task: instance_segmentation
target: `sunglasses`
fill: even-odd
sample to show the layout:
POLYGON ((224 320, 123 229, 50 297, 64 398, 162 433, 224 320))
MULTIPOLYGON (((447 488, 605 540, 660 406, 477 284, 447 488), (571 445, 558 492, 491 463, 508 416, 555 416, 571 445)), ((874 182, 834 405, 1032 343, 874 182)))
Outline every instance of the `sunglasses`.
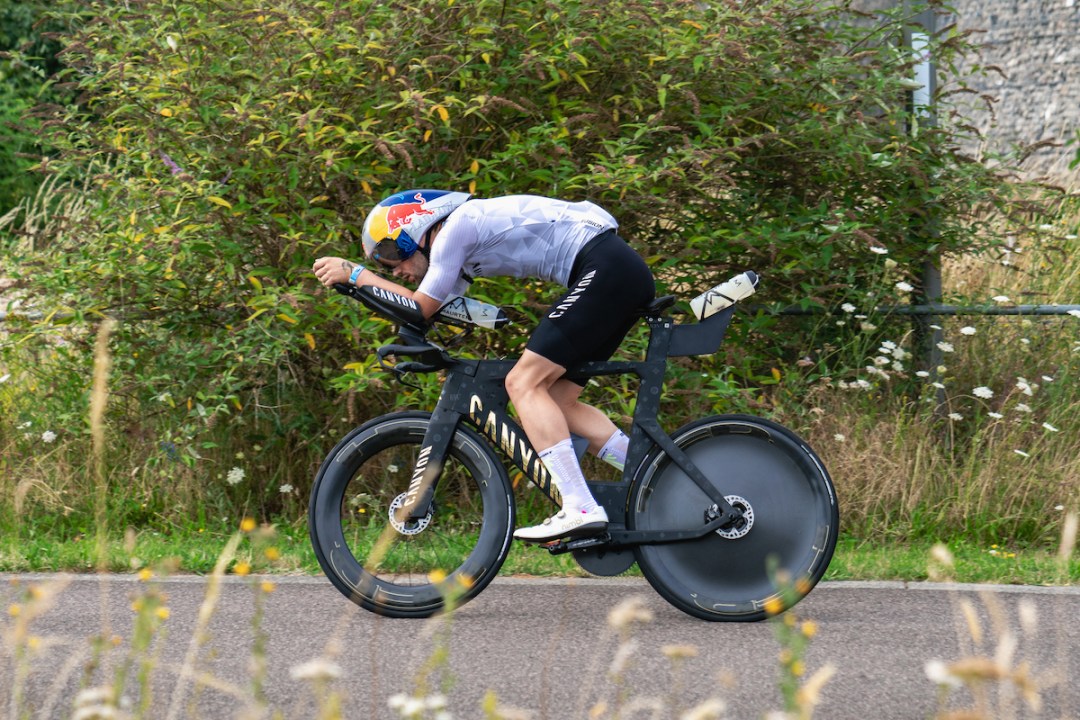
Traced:
POLYGON ((376 245, 372 255, 375 260, 381 262, 387 261, 398 262, 406 260, 412 256, 419 248, 418 244, 404 231, 400 231, 396 239, 386 239, 379 241, 376 245))

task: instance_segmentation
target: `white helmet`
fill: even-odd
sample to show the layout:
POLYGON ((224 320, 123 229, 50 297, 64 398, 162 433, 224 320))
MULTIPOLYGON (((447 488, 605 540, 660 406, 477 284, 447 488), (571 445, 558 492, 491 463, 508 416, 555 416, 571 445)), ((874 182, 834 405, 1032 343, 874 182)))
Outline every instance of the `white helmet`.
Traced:
POLYGON ((434 225, 442 220, 472 196, 467 193, 439 190, 421 189, 404 191, 390 196, 381 201, 368 215, 363 226, 362 237, 363 249, 368 258, 392 260, 405 260, 417 251, 425 233, 434 225))

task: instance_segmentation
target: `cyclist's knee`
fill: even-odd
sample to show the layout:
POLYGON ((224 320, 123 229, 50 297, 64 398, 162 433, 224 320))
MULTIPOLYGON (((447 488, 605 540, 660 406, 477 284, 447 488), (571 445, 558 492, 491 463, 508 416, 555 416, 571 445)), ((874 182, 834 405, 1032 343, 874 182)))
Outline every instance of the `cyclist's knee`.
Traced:
POLYGON ((552 387, 563 373, 564 369, 553 362, 533 352, 527 350, 510 371, 505 380, 505 386, 508 394, 512 400, 523 398, 534 392, 541 391, 546 394, 550 393, 552 387))

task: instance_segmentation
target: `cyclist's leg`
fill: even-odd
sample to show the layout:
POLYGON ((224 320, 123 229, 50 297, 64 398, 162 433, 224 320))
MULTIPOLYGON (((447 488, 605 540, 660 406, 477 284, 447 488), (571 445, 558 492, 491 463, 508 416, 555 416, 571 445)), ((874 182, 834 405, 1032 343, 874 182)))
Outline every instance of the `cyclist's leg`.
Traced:
POLYGON ((570 432, 586 439, 589 443, 588 448, 591 453, 622 472, 628 450, 629 438, 604 412, 579 400, 583 387, 576 382, 563 378, 556 382, 552 387, 551 395, 560 406, 566 419, 570 432))
POLYGON ((561 406, 552 395, 552 387, 565 372, 566 368, 527 348, 506 377, 505 386, 526 434, 535 448, 540 449, 549 447, 569 437, 568 421, 561 406))
POLYGON ((566 369, 531 350, 527 349, 506 378, 506 388, 521 421, 524 431, 535 448, 562 496, 563 504, 560 511, 540 525, 520 529, 513 535, 520 539, 537 542, 543 542, 573 535, 596 533, 603 530, 608 522, 606 512, 595 501, 586 483, 571 442, 568 424, 560 406, 551 395, 552 387, 566 369))
POLYGON ((554 303, 529 341, 526 352, 508 376, 505 384, 527 435, 539 451, 564 498, 564 510, 540 526, 518 530, 515 537, 537 541, 566 536, 564 531, 582 523, 577 511, 597 519, 587 525, 606 525, 606 515, 589 491, 568 435, 571 428, 587 437, 596 452, 616 433, 616 428, 600 411, 579 402, 580 387, 571 377, 558 382, 567 368, 591 360, 604 360, 610 357, 635 321, 639 310, 653 297, 653 281, 646 264, 619 238, 613 235, 589 253, 566 294, 554 303), (552 406, 558 410, 562 422, 553 422, 552 406))
POLYGON ((603 411, 583 402, 579 399, 583 390, 582 386, 570 380, 563 378, 553 384, 550 394, 559 406, 566 420, 570 432, 588 440, 590 453, 598 456, 602 449, 618 428, 603 411))

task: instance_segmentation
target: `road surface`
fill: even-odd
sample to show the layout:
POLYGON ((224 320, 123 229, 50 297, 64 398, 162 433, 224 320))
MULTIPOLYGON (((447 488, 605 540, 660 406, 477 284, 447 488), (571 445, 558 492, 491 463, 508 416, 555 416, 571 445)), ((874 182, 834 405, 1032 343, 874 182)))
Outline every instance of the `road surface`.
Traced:
MULTIPOLYGON (((181 575, 157 582, 169 612, 151 648, 150 700, 153 718, 237 718, 251 707, 255 600, 262 580, 273 581, 260 626, 266 633, 265 703, 288 720, 317 717, 317 704, 330 695, 293 676, 297 668, 319 658, 331 660, 341 674, 331 685, 342 697, 343 718, 399 718, 387 701, 400 693, 428 696, 442 690, 452 718, 482 718, 484 698, 491 692, 502 706, 527 711, 522 717, 555 720, 610 716, 620 702, 641 708, 622 717, 678 718, 681 711, 715 697, 727 704, 726 718, 759 718, 783 705, 777 685, 780 649, 771 624, 711 624, 672 609, 641 579, 499 579, 447 621, 388 620, 355 608, 322 577, 225 578, 201 648, 192 643, 208 579, 181 575), (639 596, 653 619, 633 626, 631 647, 619 649, 626 639, 607 622, 610 610, 631 596, 639 596), (195 658, 196 675, 181 673, 187 657, 195 658), (665 650, 686 656, 674 667, 665 650), (441 646, 449 653, 444 663, 434 651, 441 646)), ((938 709, 938 690, 925 674, 928 660, 951 662, 973 655, 1000 656, 1011 671, 1025 663, 1038 688, 1041 712, 1026 703, 1010 682, 996 684, 988 699, 994 718, 1080 717, 1080 589, 824 582, 794 610, 800 621, 811 619, 817 626, 805 658, 806 678, 829 663, 836 671, 822 690, 816 717, 838 720, 930 718, 938 709)), ((33 718, 71 718, 73 701, 88 675, 95 686, 114 674, 131 648, 135 602, 151 586, 131 576, 68 576, 51 609, 30 620, 36 601, 28 598, 28 587, 46 588, 63 576, 5 575, 0 587, 6 613, 0 661, 0 716, 10 717, 13 700, 33 718), (21 644, 33 646, 29 663, 12 659, 15 630, 29 629, 21 644), (94 661, 92 638, 104 635, 109 641, 102 660, 94 661)), ((951 709, 969 706, 973 698, 964 691, 953 691, 948 702, 951 709)), ((139 704, 138 681, 130 679, 126 702, 139 704)))

